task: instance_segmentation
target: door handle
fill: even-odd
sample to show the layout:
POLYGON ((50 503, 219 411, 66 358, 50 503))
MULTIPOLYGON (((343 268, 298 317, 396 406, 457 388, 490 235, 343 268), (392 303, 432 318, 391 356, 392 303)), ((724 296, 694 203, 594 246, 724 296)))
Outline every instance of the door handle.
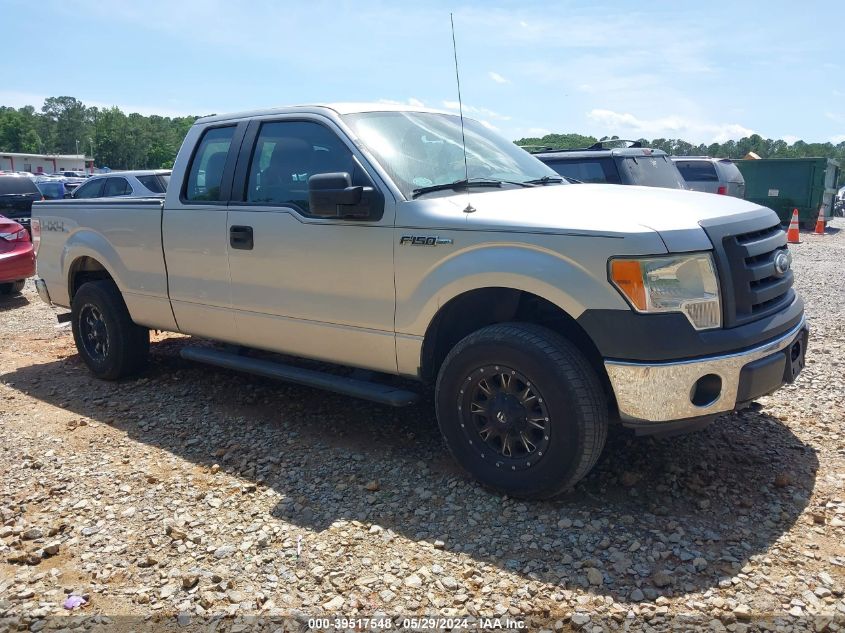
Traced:
POLYGON ((230 241, 230 246, 235 249, 246 250, 252 250, 254 246, 253 233, 253 228, 249 226, 231 226, 229 231, 230 241))

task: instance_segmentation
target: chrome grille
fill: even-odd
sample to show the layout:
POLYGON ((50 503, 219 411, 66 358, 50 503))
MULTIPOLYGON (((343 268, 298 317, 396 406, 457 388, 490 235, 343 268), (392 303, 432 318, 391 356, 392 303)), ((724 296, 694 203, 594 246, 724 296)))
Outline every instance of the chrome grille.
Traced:
POLYGON ((785 274, 779 274, 775 267, 775 258, 778 252, 787 249, 786 235, 777 220, 769 220, 764 227, 731 235, 717 234, 713 230, 708 231, 716 249, 715 253, 723 290, 724 312, 724 322, 726 327, 736 326, 765 317, 789 305, 794 298, 792 270, 788 270, 785 274))

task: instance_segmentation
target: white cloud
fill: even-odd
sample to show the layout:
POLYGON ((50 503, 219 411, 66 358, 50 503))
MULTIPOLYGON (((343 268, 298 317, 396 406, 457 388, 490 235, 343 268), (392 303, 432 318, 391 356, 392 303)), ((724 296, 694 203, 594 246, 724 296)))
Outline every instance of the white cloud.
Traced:
MULTIPOLYGON (((507 121, 511 119, 511 117, 483 107, 478 107, 465 104, 463 106, 463 112, 466 114, 481 116, 500 121, 507 121)), ((444 100, 442 103, 443 107, 450 110, 459 110, 459 101, 444 100)))
POLYGON ((656 138, 664 137, 679 138, 692 142, 722 142, 747 136, 754 133, 753 130, 736 123, 715 123, 695 120, 676 115, 646 120, 638 118, 630 113, 621 113, 604 109, 594 109, 587 113, 588 118, 602 125, 605 134, 617 134, 637 137, 656 138))
POLYGON ((830 141, 834 144, 839 145, 837 144, 845 142, 845 134, 839 134, 841 135, 836 135, 832 137, 831 137, 830 141))
POLYGON ((800 140, 800 136, 790 135, 784 135, 780 138, 783 140, 788 144, 791 145, 795 143, 796 141, 800 140))
POLYGON ((497 83, 502 84, 510 83, 510 81, 498 73, 493 71, 489 71, 488 75, 493 81, 497 83))

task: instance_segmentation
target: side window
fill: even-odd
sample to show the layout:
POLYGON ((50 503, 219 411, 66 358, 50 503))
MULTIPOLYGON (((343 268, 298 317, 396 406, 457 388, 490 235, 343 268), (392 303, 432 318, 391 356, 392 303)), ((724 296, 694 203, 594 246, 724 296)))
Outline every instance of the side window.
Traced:
POLYGON ((230 126, 221 128, 212 128, 205 132, 196 150, 190 167, 185 194, 186 199, 192 201, 216 201, 221 200, 221 187, 223 174, 235 127, 230 126))
POLYGON ((137 176, 139 182, 150 191, 158 194, 165 193, 165 188, 158 176, 155 175, 137 176))
POLYGON ((102 196, 103 186, 106 179, 104 177, 88 182, 78 187, 73 193, 73 198, 98 198, 102 196))
POLYGON ((113 197, 131 195, 132 190, 127 180, 121 177, 114 177, 106 179, 103 193, 103 197, 113 197))
POLYGON ((309 209, 308 192, 308 179, 311 175, 333 172, 345 172, 356 178, 356 164, 350 151, 332 131, 318 123, 299 121, 265 123, 261 126, 252 155, 245 197, 245 201, 262 204, 295 205, 307 213, 309 209))

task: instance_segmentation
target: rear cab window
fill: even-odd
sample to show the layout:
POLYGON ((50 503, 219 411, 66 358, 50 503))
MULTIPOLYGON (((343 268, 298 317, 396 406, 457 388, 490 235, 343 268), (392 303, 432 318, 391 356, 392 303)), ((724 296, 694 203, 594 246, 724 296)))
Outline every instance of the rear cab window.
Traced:
POLYGON ((223 201, 222 183, 228 155, 236 127, 232 126, 210 128, 205 131, 196 149, 190 166, 183 196, 186 201, 223 201))

